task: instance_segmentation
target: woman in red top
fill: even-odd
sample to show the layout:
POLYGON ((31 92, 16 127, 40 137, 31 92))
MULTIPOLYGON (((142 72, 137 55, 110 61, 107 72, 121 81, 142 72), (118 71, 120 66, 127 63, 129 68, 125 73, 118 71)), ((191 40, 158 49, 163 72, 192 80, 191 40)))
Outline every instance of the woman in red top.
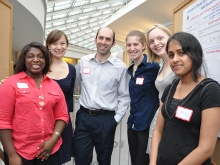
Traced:
POLYGON ((8 78, 0 88, 0 115, 0 139, 7 154, 10 162, 6 161, 6 165, 53 165, 58 150, 62 142, 61 134, 69 120, 65 98, 58 84, 45 75, 48 72, 50 64, 49 54, 47 50, 43 45, 36 42, 34 42, 27 45, 23 48, 16 64, 15 75, 8 78))

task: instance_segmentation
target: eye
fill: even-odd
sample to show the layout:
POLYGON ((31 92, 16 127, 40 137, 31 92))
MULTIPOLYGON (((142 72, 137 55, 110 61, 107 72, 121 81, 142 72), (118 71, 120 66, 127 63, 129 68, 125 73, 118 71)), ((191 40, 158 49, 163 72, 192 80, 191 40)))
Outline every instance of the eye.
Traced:
POLYGON ((183 52, 179 52, 179 55, 182 56, 186 53, 183 52))
POLYGON ((172 53, 168 53, 168 56, 171 60, 174 56, 174 54, 172 53))
POLYGON ((130 47, 132 45, 130 44, 126 44, 126 47, 130 47))
POLYGON ((32 55, 28 55, 27 58, 32 59, 35 57, 32 55))
POLYGON ((103 40, 103 37, 101 36, 97 37, 101 40, 103 40))
POLYGON ((110 38, 106 38, 107 41, 110 41, 110 38))
POLYGON ((44 59, 44 55, 40 55, 39 54, 38 59, 44 59))
POLYGON ((155 42, 152 40, 150 40, 149 43, 151 45, 155 42))
POLYGON ((158 37, 159 42, 160 41, 164 38, 160 36, 161 37, 158 37))
POLYGON ((148 42, 150 43, 148 44, 153 45, 154 43, 154 41, 152 40, 148 42))

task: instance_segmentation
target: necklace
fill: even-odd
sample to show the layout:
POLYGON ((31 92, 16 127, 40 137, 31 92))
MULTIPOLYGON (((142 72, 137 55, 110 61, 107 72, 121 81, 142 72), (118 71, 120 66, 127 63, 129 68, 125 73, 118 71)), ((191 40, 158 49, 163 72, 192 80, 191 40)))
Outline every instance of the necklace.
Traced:
POLYGON ((41 77, 40 89, 39 87, 40 91, 40 97, 39 95, 40 101, 39 102, 40 106, 44 106, 44 102, 43 99, 44 101, 44 96, 43 96, 41 88, 42 88, 41 82, 42 84, 42 79, 41 77))

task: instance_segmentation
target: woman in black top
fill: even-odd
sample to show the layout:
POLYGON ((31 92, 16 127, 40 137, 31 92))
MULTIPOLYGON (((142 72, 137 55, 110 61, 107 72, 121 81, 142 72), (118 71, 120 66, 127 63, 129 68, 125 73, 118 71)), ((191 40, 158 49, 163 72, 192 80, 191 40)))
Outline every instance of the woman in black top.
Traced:
POLYGON ((208 78, 205 78, 200 72, 203 61, 203 51, 199 42, 193 35, 184 32, 180 32, 175 34, 168 40, 166 50, 168 54, 170 66, 174 73, 180 77, 180 79, 176 80, 166 88, 161 99, 161 105, 157 123, 153 134, 152 145, 152 149, 150 155, 150 165, 210 165, 210 158, 213 154, 217 138, 219 127, 220 129, 220 122, 219 118, 220 114, 220 88, 218 82, 208 78))

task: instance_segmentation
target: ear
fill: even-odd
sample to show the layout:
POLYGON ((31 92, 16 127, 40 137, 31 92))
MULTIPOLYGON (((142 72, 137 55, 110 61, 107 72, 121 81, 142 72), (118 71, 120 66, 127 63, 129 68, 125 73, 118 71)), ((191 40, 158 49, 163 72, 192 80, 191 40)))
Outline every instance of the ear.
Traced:
POLYGON ((144 43, 143 46, 143 50, 147 49, 146 48, 146 43, 144 43))
POLYGON ((116 43, 116 42, 115 40, 112 44, 112 48, 116 43))
POLYGON ((47 46, 50 51, 50 45, 47 45, 47 46))

